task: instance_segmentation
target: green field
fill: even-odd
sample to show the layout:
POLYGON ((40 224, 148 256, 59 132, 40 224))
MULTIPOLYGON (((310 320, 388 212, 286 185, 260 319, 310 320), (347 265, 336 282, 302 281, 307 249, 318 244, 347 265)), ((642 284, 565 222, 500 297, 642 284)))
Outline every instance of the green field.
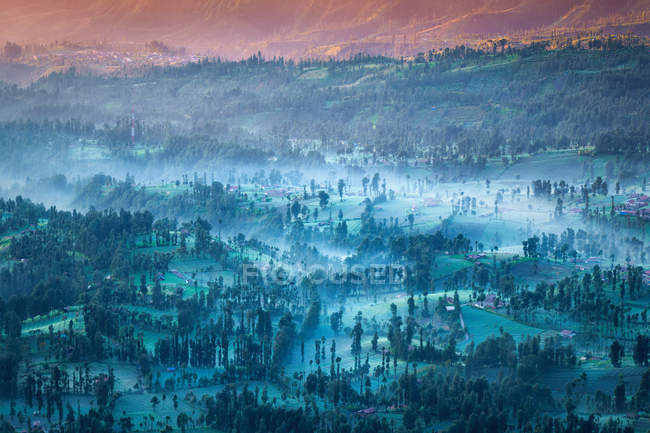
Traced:
POLYGON ((473 341, 476 346, 490 337, 499 336, 502 332, 511 334, 515 340, 519 342, 527 337, 533 337, 543 332, 542 329, 535 328, 521 324, 499 314, 483 310, 470 306, 463 306, 462 313, 465 324, 469 332, 469 341, 473 341))

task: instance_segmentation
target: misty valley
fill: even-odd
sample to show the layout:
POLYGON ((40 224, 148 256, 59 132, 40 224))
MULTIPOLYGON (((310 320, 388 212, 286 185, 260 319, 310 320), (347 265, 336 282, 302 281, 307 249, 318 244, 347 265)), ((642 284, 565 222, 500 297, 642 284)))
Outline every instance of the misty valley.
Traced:
POLYGON ((148 65, 109 75, 71 66, 19 85, 0 81, 0 432, 256 432, 380 433, 433 432, 468 433, 629 433, 650 431, 650 246, 647 231, 650 215, 650 54, 645 37, 587 33, 519 43, 500 38, 485 45, 434 49, 409 56, 356 55, 345 58, 268 58, 261 52, 239 60, 205 56, 179 65, 148 65))

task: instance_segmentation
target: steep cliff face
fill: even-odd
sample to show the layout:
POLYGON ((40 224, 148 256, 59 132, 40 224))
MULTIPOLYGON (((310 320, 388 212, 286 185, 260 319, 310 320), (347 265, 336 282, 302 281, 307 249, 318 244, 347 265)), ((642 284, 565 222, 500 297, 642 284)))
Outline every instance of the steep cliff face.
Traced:
POLYGON ((344 46, 362 40, 366 43, 395 44, 395 38, 442 40, 459 40, 468 35, 497 36, 520 31, 546 29, 561 29, 641 23, 650 21, 650 0, 455 0, 298 0, 129 0, 0 0, 0 39, 50 41, 54 39, 88 40, 105 38, 118 41, 142 42, 153 39, 162 39, 169 43, 201 48, 211 47, 224 50, 230 55, 245 54, 264 48, 286 55, 294 55, 332 45, 344 46))

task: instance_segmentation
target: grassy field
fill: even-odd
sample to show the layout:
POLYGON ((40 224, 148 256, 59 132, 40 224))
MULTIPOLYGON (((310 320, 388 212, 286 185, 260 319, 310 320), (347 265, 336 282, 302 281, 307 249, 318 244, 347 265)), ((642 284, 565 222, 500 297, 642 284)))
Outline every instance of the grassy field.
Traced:
POLYGON ((487 338, 500 335, 502 331, 511 335, 518 342, 523 340, 527 337, 532 337, 543 332, 544 330, 524 325, 499 314, 476 308, 472 306, 462 306, 462 312, 463 318, 466 326, 469 331, 469 341, 473 341, 476 346, 487 339, 487 338))
POLYGON ((565 263, 552 261, 538 260, 540 261, 528 260, 523 260, 512 265, 511 272, 515 277, 518 284, 523 284, 533 290, 539 282, 549 282, 556 281, 575 274, 583 274, 584 266, 578 266, 570 261, 565 263))
POLYGON ((472 261, 468 260, 463 256, 457 255, 441 255, 435 259, 432 272, 431 273, 433 281, 449 276, 458 271, 470 268, 474 265, 472 261))

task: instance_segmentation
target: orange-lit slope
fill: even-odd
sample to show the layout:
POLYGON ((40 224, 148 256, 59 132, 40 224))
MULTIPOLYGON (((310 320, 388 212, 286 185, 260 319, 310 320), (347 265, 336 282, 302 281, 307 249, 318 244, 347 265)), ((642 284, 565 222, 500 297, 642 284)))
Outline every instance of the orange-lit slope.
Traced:
POLYGON ((230 56, 244 55, 261 48, 276 50, 273 54, 298 55, 320 47, 361 41, 393 44, 395 38, 417 35, 432 41, 459 38, 470 34, 488 37, 526 30, 579 28, 585 26, 618 24, 629 22, 647 21, 650 17, 650 0, 454 0, 300 0, 38 0, 0 0, 0 40, 30 41, 75 40, 103 40, 141 42, 157 39, 173 44, 201 48, 215 48, 230 56))

